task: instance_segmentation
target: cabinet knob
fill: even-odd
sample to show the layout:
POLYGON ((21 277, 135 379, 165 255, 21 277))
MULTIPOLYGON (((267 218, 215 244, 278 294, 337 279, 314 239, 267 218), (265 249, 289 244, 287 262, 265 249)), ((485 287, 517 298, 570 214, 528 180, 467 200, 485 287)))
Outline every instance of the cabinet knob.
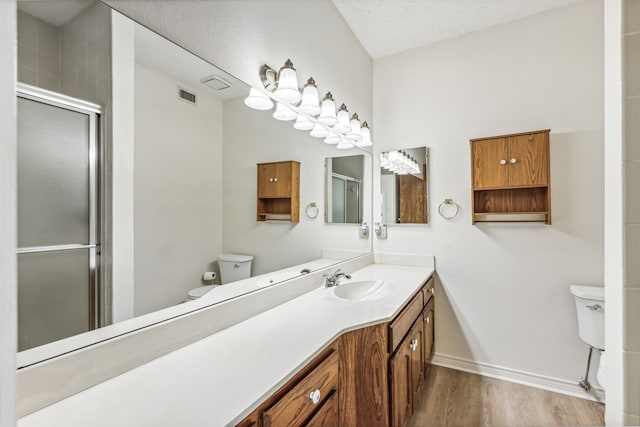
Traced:
POLYGON ((269 181, 272 182, 275 180, 272 178, 270 178, 269 181))
MULTIPOLYGON (((274 178, 274 182, 278 182, 278 178, 274 178)), ((512 163, 513 163, 513 162, 512 161, 512 163)))
POLYGON ((413 339, 410 344, 410 347, 412 351, 415 351, 417 349, 418 343, 418 339, 413 339))
POLYGON ((510 161, 511 164, 515 164, 517 161, 517 159, 515 158, 511 158, 510 161))
POLYGON ((430 318, 427 316, 425 319, 426 323, 429 324, 430 322, 430 318))
POLYGON ((319 389, 316 389, 316 390, 310 393, 309 396, 313 403, 313 404, 317 404, 320 401, 321 393, 319 389))
POLYGON ((430 288, 430 292, 433 294, 435 294, 435 288, 430 288))
POLYGON ((500 162, 501 165, 506 165, 507 161, 505 159, 501 159, 500 162))

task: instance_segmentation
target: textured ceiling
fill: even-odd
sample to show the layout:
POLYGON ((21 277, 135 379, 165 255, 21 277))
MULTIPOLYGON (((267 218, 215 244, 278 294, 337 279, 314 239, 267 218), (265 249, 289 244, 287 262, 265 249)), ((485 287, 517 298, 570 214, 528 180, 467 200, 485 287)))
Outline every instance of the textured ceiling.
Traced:
POLYGON ((372 58, 376 59, 464 34, 556 8, 583 0, 332 0, 360 42, 372 58))

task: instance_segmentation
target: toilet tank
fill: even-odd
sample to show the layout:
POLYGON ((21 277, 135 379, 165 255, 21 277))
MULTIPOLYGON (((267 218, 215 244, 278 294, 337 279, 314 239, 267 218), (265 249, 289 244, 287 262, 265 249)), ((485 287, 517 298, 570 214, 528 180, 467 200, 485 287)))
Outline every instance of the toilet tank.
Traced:
POLYGON ((222 254, 218 256, 218 261, 221 277, 221 283, 224 284, 240 280, 249 278, 251 274, 251 266, 253 257, 248 255, 232 254, 222 254))
POLYGON ((574 297, 576 306, 578 322, 579 337, 585 342, 595 348, 600 349, 604 349, 604 311, 605 307, 604 300, 604 288, 595 286, 580 286, 574 285, 569 288, 574 297))

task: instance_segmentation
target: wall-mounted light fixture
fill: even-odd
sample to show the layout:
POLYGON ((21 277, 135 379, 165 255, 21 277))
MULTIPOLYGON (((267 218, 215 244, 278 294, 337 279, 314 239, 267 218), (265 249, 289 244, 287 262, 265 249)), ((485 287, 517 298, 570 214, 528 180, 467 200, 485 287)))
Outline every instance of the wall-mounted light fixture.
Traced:
POLYGON ((244 101, 248 107, 259 110, 268 110, 272 109, 276 100, 276 109, 272 116, 276 119, 283 121, 295 121, 293 128, 310 132, 311 137, 322 138, 326 144, 335 145, 339 149, 349 149, 355 146, 362 147, 372 146, 370 130, 366 121, 361 124, 357 113, 353 113, 350 118, 347 106, 343 103, 336 113, 336 106, 332 93, 328 91, 320 103, 316 82, 310 77, 302 89, 298 87, 297 75, 292 62, 288 59, 278 72, 268 65, 263 65, 260 69, 260 76, 265 92, 251 87, 249 95, 244 101))

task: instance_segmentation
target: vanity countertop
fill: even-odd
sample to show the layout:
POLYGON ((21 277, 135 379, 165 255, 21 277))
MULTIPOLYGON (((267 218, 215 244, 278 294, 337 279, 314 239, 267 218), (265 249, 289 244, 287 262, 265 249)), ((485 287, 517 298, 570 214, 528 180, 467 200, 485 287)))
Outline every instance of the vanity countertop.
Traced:
POLYGON ((321 287, 203 339, 26 416, 18 420, 19 427, 44 426, 170 426, 233 425, 241 420, 343 332, 391 320, 427 278, 433 274, 433 268, 400 266, 384 264, 372 264, 353 273, 351 280, 342 280, 343 286, 350 282, 366 280, 387 280, 391 284, 389 293, 374 301, 355 301, 335 297, 332 288, 321 287))

